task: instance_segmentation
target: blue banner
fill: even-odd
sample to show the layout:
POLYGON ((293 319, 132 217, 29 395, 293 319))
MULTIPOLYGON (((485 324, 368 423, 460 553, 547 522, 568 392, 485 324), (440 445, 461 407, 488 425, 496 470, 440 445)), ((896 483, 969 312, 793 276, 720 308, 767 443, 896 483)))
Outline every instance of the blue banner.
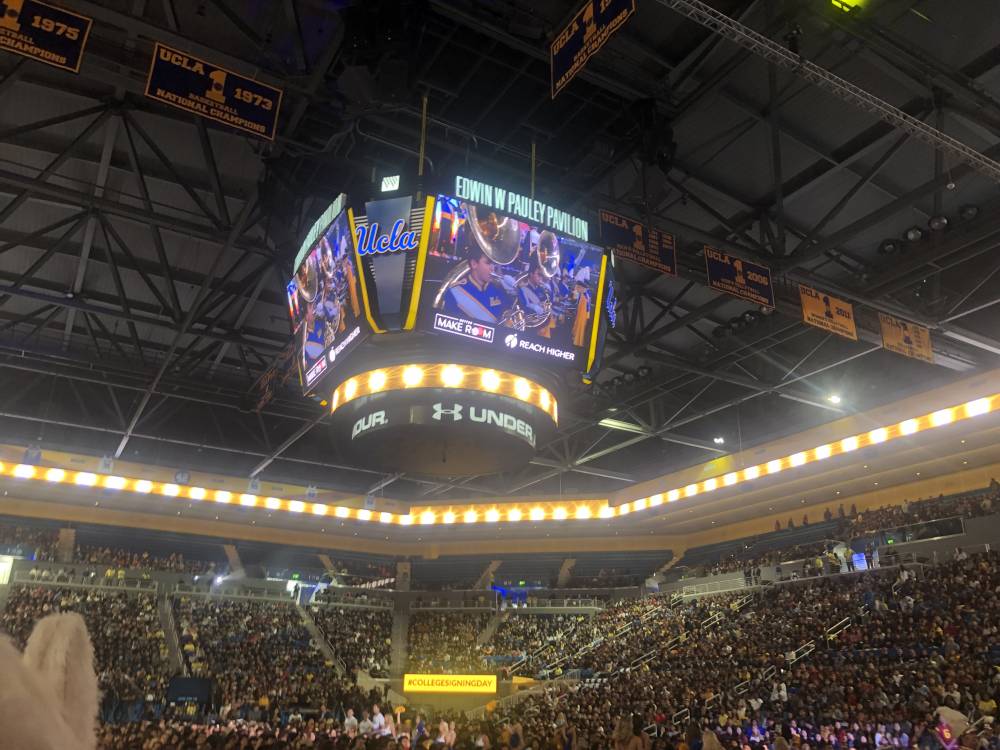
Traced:
POLYGON ((604 246, 612 250, 617 258, 630 261, 659 272, 673 276, 677 275, 676 246, 675 236, 654 227, 646 227, 642 222, 602 209, 599 213, 601 238, 604 246))
POLYGON ((551 94, 553 99, 575 76, 585 65, 589 59, 601 49, 608 40, 636 11, 636 0, 587 0, 567 25, 553 40, 550 46, 551 94))
POLYGON ((709 287, 763 306, 774 307, 774 295, 770 271, 768 267, 728 255, 710 246, 704 246, 704 252, 709 287))
POLYGON ((283 91, 240 75, 156 42, 146 85, 146 96, 232 128, 271 140, 275 139, 277 119, 283 91))
POLYGON ((75 72, 79 71, 84 49, 92 24, 90 18, 35 0, 0 0, 0 48, 58 68, 75 72))

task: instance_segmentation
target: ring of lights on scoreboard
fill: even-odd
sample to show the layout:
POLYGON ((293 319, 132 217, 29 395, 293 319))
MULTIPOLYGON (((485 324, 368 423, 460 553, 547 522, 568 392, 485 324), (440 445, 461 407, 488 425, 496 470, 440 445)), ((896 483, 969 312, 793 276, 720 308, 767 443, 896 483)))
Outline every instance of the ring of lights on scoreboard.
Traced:
POLYGON ((536 382, 523 376, 497 369, 471 365, 449 364, 407 364, 382 367, 353 376, 335 388, 331 397, 331 413, 353 400, 363 396, 395 391, 428 388, 458 389, 506 396, 542 410, 558 424, 558 404, 551 392, 536 382))
POLYGON ((85 489, 100 489, 207 502, 285 512, 406 526, 415 525, 496 523, 529 521, 534 522, 603 519, 619 517, 780 473, 833 457, 889 442, 1000 410, 1000 392, 870 430, 725 474, 660 492, 616 506, 609 505, 607 499, 566 499, 555 501, 521 501, 514 503, 456 504, 452 506, 414 506, 405 514, 245 493, 137 478, 21 463, 0 463, 0 475, 20 480, 70 484, 85 489))

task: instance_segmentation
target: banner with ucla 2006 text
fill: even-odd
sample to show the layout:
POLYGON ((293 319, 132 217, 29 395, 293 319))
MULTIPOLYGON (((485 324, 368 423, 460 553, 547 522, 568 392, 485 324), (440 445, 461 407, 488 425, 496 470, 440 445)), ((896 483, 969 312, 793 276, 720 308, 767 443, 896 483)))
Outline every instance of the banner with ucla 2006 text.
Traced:
POLYGON ((775 301, 770 269, 766 266, 723 253, 717 249, 706 245, 704 249, 707 278, 710 287, 759 305, 774 308, 775 301))
POLYGON ((36 0, 0 0, 0 49, 24 56, 55 67, 73 72, 79 71, 85 46, 92 26, 92 19, 36 0))
POLYGON ((273 141, 277 131, 277 118, 282 98, 281 90, 246 77, 157 42, 155 46, 146 85, 146 96, 229 127, 273 141))

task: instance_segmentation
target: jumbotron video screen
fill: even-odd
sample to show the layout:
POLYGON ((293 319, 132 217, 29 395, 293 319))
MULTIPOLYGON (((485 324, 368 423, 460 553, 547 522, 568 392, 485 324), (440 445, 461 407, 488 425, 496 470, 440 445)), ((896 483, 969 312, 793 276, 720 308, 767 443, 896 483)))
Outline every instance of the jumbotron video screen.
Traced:
POLYGON ((368 332, 363 315, 354 246, 346 213, 341 212, 321 235, 300 265, 287 287, 287 299, 294 329, 296 359, 303 388, 307 393, 317 383, 338 357, 342 357, 365 338, 368 332))
POLYGON ((596 246, 472 203, 442 195, 437 198, 428 245, 418 329, 439 334, 448 334, 514 355, 528 355, 557 366, 584 370, 600 316, 596 307, 601 281, 604 251, 596 246))

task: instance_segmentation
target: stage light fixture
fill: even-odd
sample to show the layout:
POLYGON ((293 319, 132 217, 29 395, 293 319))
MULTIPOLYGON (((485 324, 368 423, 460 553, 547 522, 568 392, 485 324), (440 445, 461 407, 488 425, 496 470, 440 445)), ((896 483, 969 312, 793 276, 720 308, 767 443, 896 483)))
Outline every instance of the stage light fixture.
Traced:
POLYGON ((878 248, 878 253, 881 255, 891 255, 896 253, 899 249, 899 242, 894 239, 886 239, 881 242, 878 248))
POLYGON ((45 473, 45 480, 51 482, 62 482, 65 478, 66 474, 64 470, 60 468, 50 468, 45 473))
POLYGON ((302 513, 305 509, 305 503, 299 500, 291 500, 288 504, 288 508, 290 512, 297 513, 302 513))
POLYGON ((928 227, 933 231, 941 231, 947 228, 949 222, 946 216, 940 215, 932 216, 928 221, 928 227))
POLYGON ((124 489, 127 485, 127 481, 125 478, 118 476, 107 476, 104 480, 104 486, 109 489, 118 490, 124 489))
POLYGON ((564 507, 558 506, 553 511, 553 518, 556 520, 566 520, 567 516, 567 511, 564 507))
POLYGON ((180 492, 180 488, 178 485, 171 483, 167 483, 162 486, 162 494, 173 497, 179 496, 180 492))
POLYGON ((456 365, 446 365, 441 371, 441 380, 444 385, 448 387, 458 387, 462 382, 464 378, 464 372, 462 368, 456 365))
POLYGON ((348 508, 340 506, 337 506, 334 511, 334 515, 339 518, 345 518, 349 517, 350 512, 348 508))
POLYGON ((373 393, 381 391, 385 386, 387 378, 385 371, 381 370, 376 370, 369 375, 369 391, 373 393))
POLYGON ((266 497, 264 502, 265 506, 268 510, 279 510, 281 507, 281 499, 274 497, 266 497))
POLYGON ((142 494, 148 494, 152 492, 153 488, 153 484, 151 481, 143 479, 136 482, 134 486, 135 491, 142 494))
POLYGON ((584 505, 576 507, 575 518, 579 520, 583 520, 591 518, 591 511, 589 507, 584 505))
POLYGON ((522 513, 520 509, 515 507, 510 509, 507 514, 508 521, 513 522, 517 522, 521 521, 522 517, 522 513))
POLYGON ((446 511, 443 515, 442 519, 443 523, 448 524, 453 524, 456 520, 456 516, 454 512, 450 511, 446 511))
POLYGON ((637 369, 637 373, 640 378, 644 378, 649 376, 652 372, 652 368, 647 365, 642 365, 637 369))
POLYGON ((327 515, 328 511, 328 505, 321 503, 313 503, 311 509, 313 514, 319 516, 323 516, 327 515))
POLYGON ((970 221, 974 219, 978 216, 980 210, 978 206, 973 204, 966 204, 961 207, 959 211, 960 218, 965 221, 970 221))
POLYGON ((94 487, 97 482, 97 475, 90 472, 78 472, 74 479, 74 483, 81 486, 94 487))
MULTIPOLYGON (((242 493, 239 500, 241 506, 248 507, 255 507, 258 501, 258 497, 252 494, 242 493)), ((346 517, 346 509, 338 508, 337 510, 339 516, 341 510, 345 511, 342 517, 346 517)))
POLYGON ((838 394, 831 394, 827 399, 831 404, 838 405, 842 402, 842 397, 838 394))
POLYGON ((923 238, 924 232, 919 226, 914 226, 905 231, 905 240, 913 243, 918 242, 923 238))
POLYGON ((545 516, 545 512, 543 508, 539 507, 535 507, 530 510, 529 517, 531 521, 540 521, 544 520, 545 516))
POLYGON ((499 511, 495 508, 491 508, 486 512, 485 516, 485 520, 490 523, 495 523, 499 521, 500 516, 499 511))
POLYGON ((481 383, 484 389, 491 392, 494 392, 499 389, 501 381, 499 376, 493 369, 483 370, 481 377, 481 383))
POLYGON ((716 445, 722 445, 726 442, 725 441, 724 437, 718 436, 717 436, 713 438, 713 443, 716 445))
POLYGON ((359 509, 357 512, 357 519, 364 521, 370 521, 373 515, 371 510, 366 509, 359 509))
POLYGON ((463 521, 466 523, 475 523, 478 518, 478 513, 474 510, 469 509, 465 512, 463 516, 463 521))

